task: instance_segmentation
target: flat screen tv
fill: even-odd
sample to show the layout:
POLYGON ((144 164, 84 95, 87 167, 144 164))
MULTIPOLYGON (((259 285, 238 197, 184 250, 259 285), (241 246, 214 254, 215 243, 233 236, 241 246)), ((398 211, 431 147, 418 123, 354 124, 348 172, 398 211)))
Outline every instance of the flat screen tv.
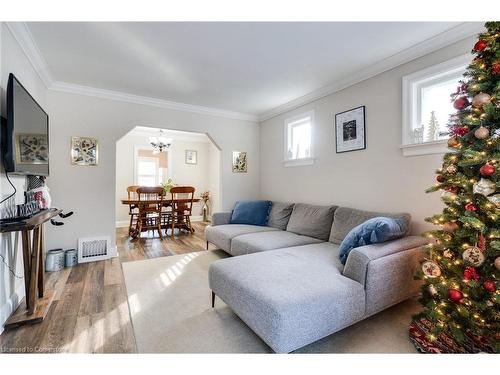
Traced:
POLYGON ((6 99, 7 105, 7 116, 6 125, 2 133, 2 149, 4 161, 4 167, 7 172, 17 174, 44 176, 49 176, 49 119, 47 114, 12 73, 9 76, 6 99))

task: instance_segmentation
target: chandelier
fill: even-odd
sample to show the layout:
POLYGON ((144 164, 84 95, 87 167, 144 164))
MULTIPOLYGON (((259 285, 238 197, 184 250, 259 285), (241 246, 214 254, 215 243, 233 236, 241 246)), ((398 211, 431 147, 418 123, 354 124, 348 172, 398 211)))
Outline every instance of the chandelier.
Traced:
POLYGON ((158 137, 149 137, 149 139, 150 143, 153 148, 153 153, 157 154, 168 150, 171 146, 172 142, 172 138, 167 138, 163 136, 163 130, 160 130, 160 133, 158 137))

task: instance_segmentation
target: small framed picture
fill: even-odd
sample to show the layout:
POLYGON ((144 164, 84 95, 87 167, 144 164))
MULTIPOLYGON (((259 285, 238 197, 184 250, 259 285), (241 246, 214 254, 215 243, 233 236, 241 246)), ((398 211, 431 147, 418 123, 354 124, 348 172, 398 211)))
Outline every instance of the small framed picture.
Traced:
POLYGON ((366 149, 365 110, 365 106, 361 106, 356 108, 336 114, 335 117, 336 152, 339 153, 359 150, 366 149))
POLYGON ((197 164, 197 151, 195 150, 185 150, 185 163, 188 164, 197 164))
POLYGON ((71 162, 73 165, 86 166, 96 166, 98 163, 98 141, 96 138, 86 137, 71 137, 71 162))
POLYGON ((30 134, 20 133, 16 135, 16 162, 19 164, 48 164, 48 143, 47 134, 30 134))
POLYGON ((246 173, 247 171, 247 152, 245 152, 233 151, 232 160, 232 171, 235 173, 246 173))

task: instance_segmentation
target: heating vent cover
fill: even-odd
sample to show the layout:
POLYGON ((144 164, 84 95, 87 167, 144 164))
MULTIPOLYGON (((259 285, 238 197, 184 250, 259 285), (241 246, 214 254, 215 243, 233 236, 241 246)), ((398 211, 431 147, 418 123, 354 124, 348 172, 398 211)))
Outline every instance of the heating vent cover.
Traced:
POLYGON ((98 237, 80 238, 78 241, 78 262, 81 263, 95 261, 110 258, 110 236, 101 236, 103 237, 98 237))

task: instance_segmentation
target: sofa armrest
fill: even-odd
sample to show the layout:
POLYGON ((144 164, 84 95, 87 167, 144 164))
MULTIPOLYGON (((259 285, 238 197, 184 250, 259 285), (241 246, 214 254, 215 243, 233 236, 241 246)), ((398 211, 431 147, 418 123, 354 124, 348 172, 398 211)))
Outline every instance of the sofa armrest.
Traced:
POLYGON ((367 277, 368 266, 370 262, 380 258, 388 256, 411 249, 419 248, 429 242, 429 240, 419 236, 408 236, 402 238, 382 243, 368 245, 359 247, 352 250, 349 254, 343 271, 343 275, 352 279, 364 285, 366 281, 367 277))
POLYGON ((231 211, 227 212, 217 212, 212 214, 211 221, 211 225, 214 226, 228 224, 230 224, 230 221, 232 213, 231 211))

